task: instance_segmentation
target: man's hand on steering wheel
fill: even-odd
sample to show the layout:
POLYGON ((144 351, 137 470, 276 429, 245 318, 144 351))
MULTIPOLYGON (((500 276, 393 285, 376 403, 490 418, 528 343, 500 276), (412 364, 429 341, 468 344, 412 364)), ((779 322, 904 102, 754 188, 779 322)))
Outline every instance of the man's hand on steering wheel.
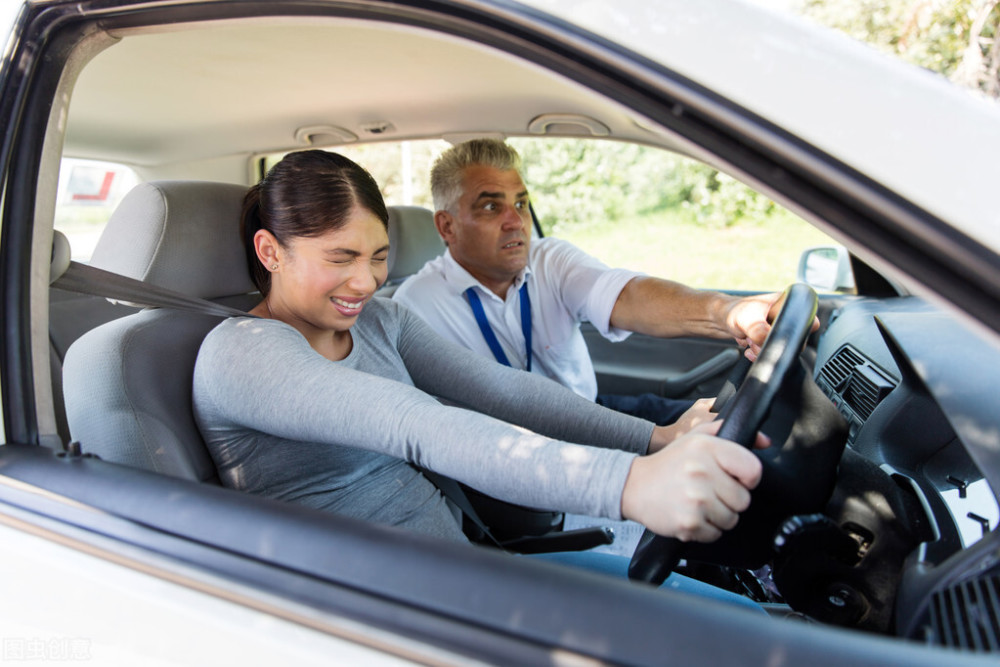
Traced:
POLYGON ((653 430, 647 452, 649 454, 656 453, 690 431, 696 426, 714 421, 718 415, 712 411, 714 403, 713 399, 703 398, 695 401, 693 405, 680 416, 674 423, 662 426, 656 426, 653 430))
MULTIPOLYGON (((774 292, 735 299, 727 308, 725 314, 726 326, 740 347, 744 349, 744 355, 751 361, 755 361, 771 328, 771 323, 781 308, 785 292, 774 292)), ((810 331, 817 331, 820 325, 818 318, 814 318, 810 331)))

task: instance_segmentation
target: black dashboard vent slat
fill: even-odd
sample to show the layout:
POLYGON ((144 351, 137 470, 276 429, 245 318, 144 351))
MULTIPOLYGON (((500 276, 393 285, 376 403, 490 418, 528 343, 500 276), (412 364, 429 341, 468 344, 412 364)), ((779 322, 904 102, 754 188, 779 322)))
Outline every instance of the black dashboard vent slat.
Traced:
POLYGON ((877 406, 888 394, 895 387, 896 383, 875 367, 873 363, 850 346, 846 345, 834 354, 822 367, 820 371, 821 387, 825 384, 825 388, 829 395, 836 400, 836 395, 843 399, 844 409, 852 412, 852 416, 863 422, 868 419, 877 406))
POLYGON ((843 393, 844 399, 855 411, 860 418, 864 420, 868 418, 880 401, 893 387, 869 368, 859 366, 853 372, 843 393))
POLYGON ((855 373, 844 392, 844 398, 852 407, 861 419, 866 419, 870 416, 877 404, 878 399, 877 394, 877 389, 861 375, 855 373))
POLYGON ((933 595, 929 611, 929 636, 933 643, 949 647, 979 652, 1000 653, 1000 575, 994 574, 959 583, 933 595))
POLYGON ((838 351, 823 367, 820 374, 827 380, 832 388, 838 389, 845 380, 850 377, 856 367, 864 363, 863 357, 847 345, 838 351))

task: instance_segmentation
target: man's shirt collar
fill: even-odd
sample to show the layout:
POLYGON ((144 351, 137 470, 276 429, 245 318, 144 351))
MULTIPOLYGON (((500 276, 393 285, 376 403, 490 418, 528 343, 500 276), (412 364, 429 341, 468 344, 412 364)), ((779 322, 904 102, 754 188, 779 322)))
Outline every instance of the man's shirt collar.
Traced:
MULTIPOLYGON (((458 294, 464 293, 469 287, 477 286, 480 292, 495 299, 499 299, 495 293, 480 282, 454 259, 448 247, 444 254, 444 269, 443 273, 446 283, 458 294)), ((516 276, 512 287, 508 289, 508 294, 515 292, 519 289, 531 273, 529 256, 529 263, 516 276)))

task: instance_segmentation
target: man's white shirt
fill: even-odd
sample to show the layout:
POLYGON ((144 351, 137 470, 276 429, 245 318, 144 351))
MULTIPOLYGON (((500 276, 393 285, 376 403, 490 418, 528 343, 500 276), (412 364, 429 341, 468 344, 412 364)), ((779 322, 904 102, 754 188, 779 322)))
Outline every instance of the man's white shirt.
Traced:
POLYGON ((392 298, 414 311, 442 336, 488 358, 494 357, 478 325, 465 293, 472 286, 479 296, 491 328, 511 365, 522 370, 526 368, 526 346, 521 321, 520 288, 527 280, 531 308, 532 330, 532 371, 551 378, 592 401, 597 396, 597 382, 588 350, 580 329, 580 322, 589 321, 606 338, 612 341, 624 340, 630 332, 610 326, 610 315, 620 292, 629 281, 641 274, 623 269, 612 269, 565 241, 550 238, 532 239, 527 267, 519 273, 503 300, 484 286, 455 261, 449 251, 429 262, 416 274, 405 281, 392 298))

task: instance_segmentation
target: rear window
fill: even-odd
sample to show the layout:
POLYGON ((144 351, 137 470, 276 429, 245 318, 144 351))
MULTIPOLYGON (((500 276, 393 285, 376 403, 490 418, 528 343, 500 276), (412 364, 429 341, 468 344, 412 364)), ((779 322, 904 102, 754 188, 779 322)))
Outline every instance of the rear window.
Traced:
POLYGON ((88 261, 99 238, 112 213, 123 198, 140 180, 134 171, 127 166, 115 163, 64 158, 61 163, 54 227, 68 237, 73 259, 79 261, 88 261))

